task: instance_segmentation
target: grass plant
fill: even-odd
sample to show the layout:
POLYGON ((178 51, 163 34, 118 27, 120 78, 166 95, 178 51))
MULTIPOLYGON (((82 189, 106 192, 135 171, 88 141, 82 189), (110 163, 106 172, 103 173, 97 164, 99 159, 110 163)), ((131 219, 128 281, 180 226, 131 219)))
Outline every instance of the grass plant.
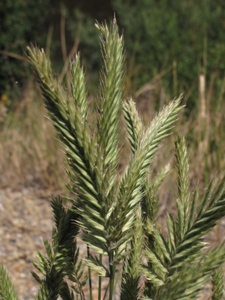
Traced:
MULTIPOLYGON (((206 246, 203 238, 225 214, 225 178, 216 184, 216 179, 210 183, 203 198, 196 187, 192 194, 189 176, 189 162, 185 137, 177 137, 175 144, 175 154, 177 177, 176 215, 167 215, 167 236, 162 233, 158 224, 159 199, 158 190, 170 170, 167 165, 155 175, 152 168, 153 160, 162 142, 171 134, 182 108, 181 97, 168 103, 155 117, 146 129, 132 99, 123 100, 123 76, 124 60, 123 37, 119 35, 116 20, 110 26, 97 24, 100 35, 102 55, 102 66, 98 96, 96 100, 96 122, 91 119, 88 105, 85 78, 79 54, 70 63, 71 81, 71 93, 60 85, 53 74, 49 60, 43 50, 28 46, 28 55, 44 98, 44 102, 66 155, 68 165, 67 174, 70 182, 67 186, 71 197, 54 197, 51 202, 55 223, 52 235, 52 242, 45 241, 46 254, 37 254, 37 261, 33 263, 39 272, 32 274, 41 286, 36 300, 49 299, 93 299, 92 288, 92 277, 95 272, 99 278, 98 299, 115 299, 116 282, 120 282, 120 299, 125 300, 139 299, 152 300, 181 300, 197 299, 199 293, 207 282, 211 282, 213 286, 212 291, 214 300, 222 299, 223 285, 221 267, 225 259, 224 243, 211 249, 206 246), (119 143, 119 119, 124 118, 128 142, 132 153, 126 168, 118 175, 120 150, 119 143), (79 235, 87 247, 87 257, 80 257, 77 241, 79 235), (103 295, 101 287, 102 277, 108 280, 108 291, 103 295), (83 287, 89 281, 89 295, 84 295, 83 287), (64 205, 66 199, 69 206, 64 205)), ((0 299, 18 299, 5 271, 0 268, 0 299)))

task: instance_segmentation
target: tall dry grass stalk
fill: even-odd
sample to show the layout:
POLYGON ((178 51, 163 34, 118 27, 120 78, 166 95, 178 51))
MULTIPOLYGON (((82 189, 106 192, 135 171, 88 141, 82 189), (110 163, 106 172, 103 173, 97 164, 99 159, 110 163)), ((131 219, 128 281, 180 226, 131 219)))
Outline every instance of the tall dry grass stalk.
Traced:
POLYGON ((208 122, 207 118, 208 118, 207 110, 206 97, 206 83, 205 74, 200 74, 199 77, 199 113, 198 120, 199 124, 198 128, 199 132, 199 141, 198 150, 201 157, 200 158, 201 162, 204 155, 207 151, 208 145, 208 137, 207 132, 208 132, 207 128, 208 122))

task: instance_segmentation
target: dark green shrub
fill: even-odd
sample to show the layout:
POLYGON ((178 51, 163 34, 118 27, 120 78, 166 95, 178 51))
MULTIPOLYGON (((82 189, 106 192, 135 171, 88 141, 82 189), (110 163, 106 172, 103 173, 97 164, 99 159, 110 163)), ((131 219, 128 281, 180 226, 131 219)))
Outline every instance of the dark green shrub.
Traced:
POLYGON ((225 20, 224 16, 225 2, 220 0, 210 1, 201 0, 197 2, 193 0, 170 1, 166 0, 159 1, 155 0, 113 0, 112 3, 119 19, 119 23, 125 34, 125 43, 128 57, 134 57, 134 65, 139 67, 139 72, 134 84, 137 88, 149 81, 156 75, 166 68, 171 67, 171 71, 164 77, 164 83, 167 89, 167 92, 174 96, 178 93, 183 92, 193 89, 192 98, 192 103, 194 102, 193 97, 196 99, 198 87, 198 74, 201 72, 205 73, 208 80, 213 72, 217 72, 220 79, 223 78, 225 63, 224 65, 225 46, 224 42, 225 38, 225 20), (176 75, 172 69, 173 65, 176 66, 176 75), (174 80, 177 80, 177 85, 174 89, 174 80))
MULTIPOLYGON (((9 0, 10 1, 0 1, 0 30, 1 34, 0 41, 0 50, 9 52, 23 56, 27 44, 32 43, 36 43, 42 47, 45 47, 49 23, 49 17, 51 14, 51 0, 17 0, 13 1, 9 0)), ((28 64, 25 64, 19 60, 0 53, 0 64, 1 68, 0 77, 0 96, 5 93, 10 94, 13 89, 14 94, 16 89, 21 89, 28 77, 29 71, 28 64)))

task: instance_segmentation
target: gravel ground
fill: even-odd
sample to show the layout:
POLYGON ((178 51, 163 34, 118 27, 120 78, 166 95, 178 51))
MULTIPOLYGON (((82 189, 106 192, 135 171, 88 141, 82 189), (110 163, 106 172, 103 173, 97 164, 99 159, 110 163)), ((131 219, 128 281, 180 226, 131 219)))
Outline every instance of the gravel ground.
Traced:
MULTIPOLYGON (((44 252, 43 239, 51 240, 51 232, 53 223, 50 203, 51 195, 56 194, 49 191, 29 188, 25 188, 20 191, 13 191, 9 189, 0 190, 0 260, 4 265, 13 284, 19 296, 19 300, 33 300, 37 294, 38 289, 38 285, 31 275, 30 271, 35 269, 30 261, 35 259, 37 251, 44 252)), ((209 240, 211 244, 222 242, 224 239, 225 225, 225 221, 222 221, 209 236, 209 240)), ((211 299, 211 295, 210 286, 207 286, 200 298, 202 300, 207 299, 211 299)), ((97 300, 97 280, 94 278, 93 282, 94 286, 93 298, 97 300)), ((85 256, 86 251, 86 247, 80 243, 80 253, 85 256)), ((113 300, 119 300, 119 291, 113 300)), ((103 282, 103 289, 107 284, 106 280, 103 282)), ((86 300, 90 298, 87 296, 86 300)))
POLYGON ((34 270, 31 260, 35 259, 36 251, 44 251, 43 243, 43 239, 50 239, 52 224, 52 219, 51 208, 49 204, 50 198, 50 192, 42 191, 38 191, 30 189, 24 189, 21 191, 12 191, 9 189, 0 191, 0 218, 1 222, 0 231, 1 240, 0 245, 0 260, 6 269, 21 300, 32 300, 37 294, 38 286, 29 271, 34 270))
MULTIPOLYGON (((4 190, 0 190, 0 262, 2 262, 15 288, 20 300, 33 300, 37 294, 39 286, 32 276, 30 271, 36 271, 31 262, 30 261, 35 260, 37 251, 44 252, 43 241, 44 239, 51 240, 51 234, 53 223, 51 208, 50 203, 52 193, 50 191, 31 189, 24 189, 21 191, 13 191, 9 189, 4 190)), ((97 287, 98 283, 97 278, 93 277, 93 298, 97 300, 97 287)), ((79 244, 81 256, 85 256, 86 252, 86 247, 80 240, 79 244)), ((103 290, 105 290, 107 285, 107 280, 104 280, 102 284, 103 290)), ((88 286, 84 290, 87 300, 89 299, 88 293, 88 286)), ((119 300, 118 292, 114 300, 119 300)))

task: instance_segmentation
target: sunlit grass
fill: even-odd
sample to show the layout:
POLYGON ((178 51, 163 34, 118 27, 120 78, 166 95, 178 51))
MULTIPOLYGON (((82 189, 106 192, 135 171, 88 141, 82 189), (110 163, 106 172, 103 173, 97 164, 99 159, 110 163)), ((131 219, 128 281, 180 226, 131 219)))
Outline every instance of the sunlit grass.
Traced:
POLYGON ((53 126, 46 117, 45 109, 42 104, 41 95, 36 86, 31 81, 27 83, 27 87, 23 92, 22 97, 17 102, 14 109, 9 109, 1 124, 0 145, 0 167, 1 171, 0 182, 1 186, 16 188, 23 186, 39 186, 51 188, 62 188, 65 173, 63 167, 64 155, 57 140, 56 140, 53 126))
MULTIPOLYGON (((64 155, 58 142, 55 137, 55 131, 52 125, 47 118, 44 106, 43 105, 40 92, 31 79, 28 83, 16 105, 6 113, 4 105, 1 100, 3 114, 1 119, 0 148, 0 167, 1 171, 0 186, 17 188, 21 186, 30 186, 37 185, 48 188, 63 188, 63 183, 66 179, 64 168, 64 155)), ((186 135, 189 152, 191 167, 191 182, 198 183, 203 185, 215 175, 224 170, 225 164, 224 152, 225 144, 225 133, 224 129, 225 119, 224 88, 223 84, 219 96, 216 96, 211 81, 207 85, 207 81, 204 92, 205 98, 204 108, 201 98, 196 99, 197 103, 197 110, 192 112, 188 118, 182 115, 176 128, 177 133, 186 135)), ((161 81, 148 93, 140 95, 136 98, 137 107, 143 120, 146 125, 152 120, 158 109, 169 101, 170 95, 165 94, 165 89, 161 81)), ((163 147, 154 162, 154 167, 156 171, 159 166, 172 161, 171 160, 173 148, 174 137, 168 137, 166 147, 163 147)), ((120 152, 121 160, 120 168, 123 168, 127 163, 129 155, 126 148, 123 147, 120 152)), ((163 193, 169 193, 172 189, 171 184, 167 187, 164 183, 163 193)), ((184 99, 185 103, 189 99, 184 99)))

